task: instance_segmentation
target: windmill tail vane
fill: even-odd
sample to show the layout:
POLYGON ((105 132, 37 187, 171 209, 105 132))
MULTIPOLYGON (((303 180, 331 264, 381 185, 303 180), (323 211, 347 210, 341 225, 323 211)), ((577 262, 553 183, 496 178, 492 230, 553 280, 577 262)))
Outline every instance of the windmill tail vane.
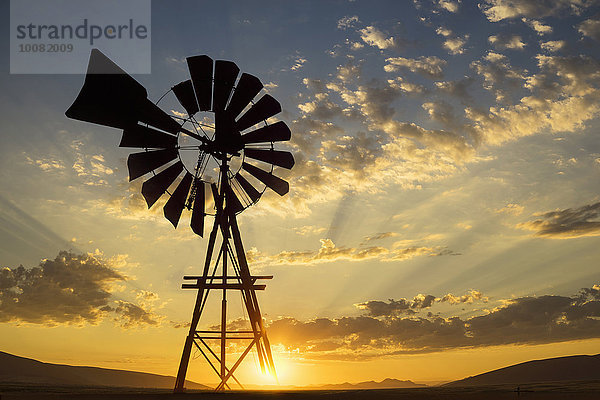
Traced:
POLYGON ((204 237, 206 215, 215 217, 209 236, 201 275, 184 276, 183 288, 197 291, 189 330, 186 337, 175 384, 175 392, 183 392, 192 349, 200 353, 220 379, 216 391, 228 390, 232 381, 243 387, 234 374, 247 355, 254 349, 262 371, 276 376, 271 349, 256 292, 267 288, 262 282, 274 277, 265 275, 251 275, 236 216, 259 201, 265 190, 270 189, 282 196, 288 193, 290 184, 275 174, 275 168, 291 169, 295 164, 291 152, 275 150, 275 143, 289 141, 292 133, 284 122, 267 122, 281 111, 280 103, 267 93, 259 96, 264 86, 257 77, 240 71, 237 65, 231 61, 215 60, 205 55, 187 57, 190 78, 173 86, 165 95, 185 110, 185 117, 169 115, 149 99, 145 88, 100 51, 94 48, 91 53, 84 84, 73 104, 66 112, 67 117, 123 130, 119 146, 142 150, 129 155, 127 162, 130 181, 145 177, 141 191, 149 209, 162 197, 168 198, 162 207, 165 217, 176 229, 185 208, 190 212, 190 227, 195 234, 204 237), (232 330, 227 324, 229 295, 233 291, 239 292, 250 323, 250 330, 232 330), (220 294, 221 300, 219 329, 201 330, 199 324, 211 293, 220 294), (241 354, 227 354, 227 343, 234 341, 244 349, 241 354), (194 116, 202 112, 201 124, 194 116))

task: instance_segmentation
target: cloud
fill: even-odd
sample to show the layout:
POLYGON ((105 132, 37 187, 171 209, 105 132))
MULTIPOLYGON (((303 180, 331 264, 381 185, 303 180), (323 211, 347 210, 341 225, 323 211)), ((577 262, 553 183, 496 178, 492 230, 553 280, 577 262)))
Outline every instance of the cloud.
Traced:
POLYGON ((542 218, 516 225, 519 228, 534 231, 536 236, 558 239, 566 239, 589 236, 600 236, 600 202, 593 204, 584 206, 574 209, 568 209, 546 212, 539 215, 542 218))
POLYGON ((551 26, 547 25, 544 24, 537 20, 531 20, 526 18, 522 18, 522 21, 532 28, 537 34, 541 36, 543 35, 552 33, 553 30, 551 26))
POLYGON ((521 88, 526 78, 525 72, 511 65, 506 56, 492 51, 490 51, 480 60, 476 60, 471 63, 471 68, 484 79, 483 87, 495 94, 497 102, 508 102, 510 99, 510 94, 521 88))
POLYGON ((411 300, 404 298, 398 300, 390 299, 387 302, 383 301, 373 300, 361 303, 355 305, 358 309, 366 311, 368 316, 377 317, 384 317, 388 318, 397 317, 403 314, 416 314, 418 310, 431 308, 436 303, 448 303, 452 305, 463 304, 470 304, 476 301, 488 302, 489 298, 485 296, 479 291, 471 290, 466 295, 456 296, 450 293, 440 297, 429 294, 418 294, 411 300))
POLYGON ((383 50, 388 49, 394 49, 400 47, 399 41, 392 36, 388 37, 385 33, 379 30, 373 26, 366 26, 368 27, 359 30, 361 38, 367 45, 378 48, 383 50))
POLYGON ((0 289, 1 298, 0 307, 0 322, 19 321, 38 323, 78 323, 83 322, 98 323, 102 318, 102 307, 107 305, 111 295, 110 287, 113 282, 126 280, 123 275, 92 255, 78 255, 62 250, 54 260, 43 260, 38 267, 27 269, 22 266, 13 269, 6 267, 1 270, 0 289))
POLYGON ((359 22, 359 18, 356 16, 346 16, 337 21, 337 28, 340 29, 346 29, 354 27, 355 24, 359 22))
POLYGON ((422 56, 416 59, 402 58, 404 57, 387 58, 385 62, 389 63, 383 67, 386 72, 394 72, 403 69, 407 69, 414 73, 433 79, 437 79, 443 77, 443 68, 446 64, 446 61, 435 56, 426 57, 422 56))
POLYGON ((435 85, 439 91, 458 98, 466 102, 470 102, 472 98, 468 92, 468 88, 474 83, 474 78, 470 77, 466 77, 460 80, 452 81, 439 81, 435 82, 435 85))
POLYGON ((117 300, 115 308, 111 309, 118 316, 114 319, 122 328, 131 328, 143 325, 155 325, 159 324, 159 318, 151 312, 148 311, 136 304, 127 301, 117 300))
POLYGON ((103 259, 99 254, 76 254, 62 250, 54 260, 44 259, 37 267, 27 268, 20 266, 16 268, 3 267, 0 271, 0 322, 23 322, 48 325, 65 324, 81 324, 85 323, 96 324, 102 321, 108 313, 115 312, 123 327, 156 323, 156 318, 139 306, 121 300, 113 301, 113 292, 117 283, 125 281, 126 277, 113 267, 110 261, 103 259), (116 307, 111 307, 114 302, 116 307))
POLYGON ((61 171, 65 169, 64 163, 61 160, 52 158, 41 158, 35 160, 28 156, 26 156, 26 160, 28 164, 38 166, 43 172, 57 171, 61 171))
POLYGON ((401 138, 412 138, 426 145, 429 151, 436 151, 444 153, 447 156, 451 157, 454 162, 460 163, 472 159, 475 153, 475 149, 467 142, 465 138, 453 132, 440 130, 428 130, 412 123, 402 122, 391 120, 380 125, 380 129, 389 134, 394 140, 390 144, 386 146, 386 150, 391 154, 396 153, 397 157, 406 152, 401 149, 407 144, 401 138))
POLYGON ((449 53, 454 55, 459 54, 463 54, 465 50, 464 46, 469 38, 471 36, 467 34, 462 37, 455 36, 451 30, 445 27, 441 26, 436 29, 436 33, 441 36, 445 38, 443 46, 449 53))
POLYGON ((464 35, 466 36, 460 37, 449 38, 444 41, 443 46, 449 53, 453 55, 462 54, 466 51, 464 47, 466 43, 469 38, 469 35, 464 35))
POLYGON ((600 19, 596 18, 592 18, 585 20, 577 26, 579 32, 583 35, 591 38, 597 41, 600 41, 600 19))
POLYGON ((452 31, 445 27, 441 26, 436 29, 436 33, 444 37, 448 37, 452 35, 452 31))
POLYGON ((307 59, 299 56, 293 61, 293 65, 289 68, 293 71, 296 71, 300 69, 306 63, 307 59))
POLYGON ((506 19, 525 17, 526 18, 540 18, 548 16, 554 16, 563 15, 568 12, 577 15, 587 8, 599 3, 595 0, 486 0, 479 6, 490 22, 497 22, 506 19))
POLYGON ((463 304, 470 304, 476 301, 483 300, 481 301, 486 302, 490 299, 484 295, 479 291, 475 290, 471 290, 466 295, 456 296, 450 293, 442 297, 439 301, 442 302, 447 302, 452 305, 463 304))
POLYGON ((356 308, 367 311, 367 315, 375 317, 379 317, 386 316, 386 317, 395 316, 402 314, 408 314, 415 313, 414 309, 418 309, 431 307, 431 306, 435 300, 435 296, 429 295, 422 295, 420 294, 411 301, 403 298, 399 300, 389 299, 388 302, 373 300, 362 303, 356 304, 356 308))
POLYGON ((501 213, 514 215, 516 216, 522 214, 524 210, 524 207, 518 204, 513 203, 509 203, 505 207, 498 209, 495 210, 496 213, 501 213))
POLYGON ((398 236, 399 235, 395 232, 383 232, 370 236, 366 236, 363 241, 363 243, 374 241, 382 240, 384 239, 398 236))
POLYGON ((413 94, 420 94, 425 92, 426 88, 421 85, 409 82, 405 82, 401 76, 398 76, 393 79, 387 80, 388 85, 392 88, 400 91, 404 93, 413 94))
POLYGON ((457 13, 459 9, 459 6, 461 2, 461 0, 437 0, 436 4, 438 8, 445 10, 452 13, 457 13))
POLYGON ((522 50, 525 48, 526 44, 522 41, 522 37, 520 35, 504 33, 499 34, 490 36, 488 38, 489 43, 493 45, 496 49, 501 50, 511 49, 514 50, 522 50))
POLYGON ((298 227, 294 228, 294 231, 299 235, 304 236, 323 233, 327 230, 325 227, 307 226, 301 226, 303 227, 298 227))
MULTIPOLYGON (((282 318, 271 322, 268 327, 271 344, 281 344, 292 350, 298 350, 306 359, 347 359, 362 360, 385 355, 436 352, 454 349, 504 345, 553 343, 600 337, 600 285, 594 285, 571 297, 549 295, 520 297, 504 301, 503 305, 480 315, 462 319, 456 316, 443 318, 430 313, 424 318, 410 311, 406 317, 406 310, 421 311, 440 301, 430 295, 420 295, 410 300, 404 299, 385 302, 362 302, 360 308, 367 311, 367 315, 332 319, 322 318, 303 322, 293 318, 282 318)), ((470 301, 485 301, 478 291, 472 291, 464 297, 449 297, 459 304, 464 304, 470 301)))
POLYGON ((431 119, 438 122, 442 123, 446 127, 455 128, 459 125, 456 117, 454 114, 452 106, 450 104, 443 101, 431 102, 427 102, 422 104, 422 108, 427 111, 431 119))
POLYGON ((313 117, 319 119, 329 119, 343 115, 343 111, 341 107, 330 100, 327 93, 318 93, 314 95, 314 100, 309 102, 298 104, 298 108, 304 116, 305 115, 309 114, 313 117))
POLYGON ((550 52, 556 52, 565 48, 567 43, 565 43, 567 42, 562 40, 559 40, 555 41, 549 41, 540 43, 540 47, 544 50, 550 52))
POLYGON ((334 242, 330 239, 320 239, 320 247, 318 250, 290 251, 284 251, 274 255, 269 255, 261 252, 255 248, 248 250, 246 255, 249 262, 256 266, 277 265, 311 265, 339 261, 360 261, 370 259, 377 259, 384 262, 405 260, 420 256, 430 256, 445 255, 443 247, 436 247, 414 246, 403 248, 395 248, 391 249, 380 246, 356 247, 336 246, 334 242))
POLYGON ((113 169, 105 165, 105 159, 103 155, 99 154, 87 154, 83 152, 83 141, 76 140, 71 143, 71 147, 75 154, 75 160, 73 163, 72 168, 79 178, 83 180, 85 185, 92 186, 99 186, 109 184, 106 180, 108 176, 114 173, 113 169))
POLYGON ((489 144, 500 144, 506 141, 543 132, 572 132, 582 128, 584 122, 597 116, 600 111, 598 100, 600 99, 599 61, 583 55, 566 57, 543 55, 537 55, 539 72, 528 76, 523 72, 511 67, 504 56, 489 52, 484 61, 475 61, 471 66, 483 77, 487 89, 495 92, 498 100, 506 101, 509 93, 504 89, 510 85, 517 89, 520 85, 531 93, 521 97, 517 104, 506 107, 491 107, 488 112, 470 107, 465 108, 466 117, 472 121, 474 130, 481 139, 489 144))

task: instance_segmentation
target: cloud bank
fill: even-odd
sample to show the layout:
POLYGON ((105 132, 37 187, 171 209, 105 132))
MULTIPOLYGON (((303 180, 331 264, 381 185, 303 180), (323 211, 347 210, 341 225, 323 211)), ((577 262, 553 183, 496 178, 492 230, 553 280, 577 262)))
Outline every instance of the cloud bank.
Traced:
MULTIPOLYGON (((550 295, 521 297, 503 301, 503 305, 478 316, 467 318, 454 317, 444 318, 429 313, 427 317, 415 316, 403 316, 408 309, 416 310, 431 307, 435 302, 450 301, 443 298, 462 302, 463 296, 442 297, 440 301, 433 296, 420 295, 409 301, 369 302, 362 303, 368 315, 333 319, 321 318, 304 322, 293 318, 281 318, 271 322, 268 329, 271 343, 284 345, 288 348, 296 350, 306 359, 335 359, 362 360, 385 355, 436 352, 455 349, 503 345, 551 343, 600 337, 600 285, 594 285, 571 297, 550 295)), ((464 297, 465 301, 474 301, 482 299, 479 292, 472 291, 464 297)))
POLYGON ((150 311, 137 304, 123 300, 115 300, 112 292, 115 284, 125 281, 126 277, 111 266, 109 262, 94 254, 75 254, 69 251, 61 251, 54 260, 44 259, 37 267, 27 268, 20 266, 16 268, 3 267, 0 271, 0 322, 30 323, 47 325, 68 324, 97 324, 107 317, 112 317, 113 321, 124 328, 145 325, 157 325, 159 318, 150 311))

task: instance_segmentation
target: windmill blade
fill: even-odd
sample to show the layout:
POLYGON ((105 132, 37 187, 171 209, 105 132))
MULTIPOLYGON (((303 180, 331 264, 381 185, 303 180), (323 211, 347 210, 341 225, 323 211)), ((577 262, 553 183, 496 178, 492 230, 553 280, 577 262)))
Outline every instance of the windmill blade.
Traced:
POLYGON ((294 165, 294 160, 293 156, 290 152, 282 151, 278 151, 270 149, 258 149, 246 148, 244 151, 245 156, 268 163, 279 166, 284 168, 291 169, 294 165))
POLYGON ((221 147, 233 152, 237 152, 243 148, 243 144, 241 141, 241 135, 235 128, 234 120, 228 115, 227 111, 217 111, 215 114, 215 134, 214 141, 221 147))
POLYGON ((236 172, 235 178, 239 183, 242 188, 247 194, 253 203, 255 203, 260 199, 261 195, 261 193, 251 184, 238 172, 237 174, 236 172))
POLYGON ((131 154, 128 158, 127 164, 129 172, 129 181, 132 181, 165 164, 176 158, 178 154, 176 149, 166 149, 162 150, 150 151, 131 154))
POLYGON ((143 103, 138 107, 136 116, 138 121, 142 122, 175 135, 180 131, 181 125, 175 120, 161 109, 155 104, 146 98, 143 103))
POLYGON ((267 119, 281 112, 281 104, 271 96, 266 94, 256 103, 237 121, 236 126, 240 132, 259 122, 267 119))
POLYGON ((242 165, 242 168, 249 173, 262 182, 277 193, 282 196, 289 192, 289 185, 286 181, 250 164, 244 162, 242 165))
POLYGON ((163 208, 164 216, 172 223, 175 228, 177 228, 178 222, 181 216, 182 211, 185 206, 190 187, 194 176, 187 172, 163 208))
POLYGON ((213 60, 209 57, 205 55, 189 57, 186 59, 199 108, 202 111, 209 111, 211 108, 212 92, 213 60))
POLYGON ((174 148, 177 144, 177 137, 162 132, 142 125, 137 125, 124 129, 121 141, 118 147, 149 148, 174 148))
POLYGON ((195 184, 196 186, 195 198, 193 206, 191 221, 190 225, 193 232, 203 238, 204 223, 205 211, 205 185, 203 181, 197 180, 195 184))
POLYGON ((182 162, 178 160, 178 162, 170 166, 161 172, 151 178, 143 184, 141 192, 145 199, 149 208, 156 202, 174 181, 184 168, 182 162))
POLYGON ((215 79, 214 83, 213 102, 213 111, 223 111, 229 99, 231 92, 236 80, 239 70, 238 66, 234 63, 230 61, 220 60, 215 61, 215 70, 214 75, 215 79))
POLYGON ((245 144, 258 143, 277 142, 286 141, 290 140, 291 136, 291 132, 287 125, 284 122, 280 121, 275 123, 258 129, 250 132, 242 136, 242 139, 245 144))
POLYGON ((179 102, 184 108, 190 117, 199 111, 198 104, 195 97, 194 90, 191 80, 186 80, 172 87, 174 93, 179 102))
POLYGON ((251 74, 243 73, 235 89, 230 102, 226 109, 234 119, 241 113, 241 112, 261 90, 263 86, 259 79, 251 74))

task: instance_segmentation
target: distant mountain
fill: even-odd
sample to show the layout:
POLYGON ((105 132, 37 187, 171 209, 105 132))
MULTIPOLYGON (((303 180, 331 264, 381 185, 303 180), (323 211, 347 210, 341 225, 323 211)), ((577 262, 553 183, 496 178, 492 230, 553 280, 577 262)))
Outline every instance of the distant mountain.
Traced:
POLYGON ((352 384, 347 382, 339 384, 330 384, 319 386, 310 387, 310 389, 329 390, 344 390, 351 389, 349 390, 366 389, 381 389, 404 388, 410 388, 425 387, 428 385, 417 384, 409 380, 401 380, 388 378, 381 381, 382 382, 369 381, 352 384))
MULTIPOLYGON (((174 388, 175 377, 147 373, 92 367, 87 367, 45 363, 31 359, 17 356, 0 351, 0 384, 4 382, 33 384, 58 385, 99 386, 154 388, 174 388)), ((186 387, 190 389, 209 389, 208 387, 186 380, 186 387)))
POLYGON ((445 384, 444 386, 475 386, 488 385, 511 384, 523 385, 528 384, 542 382, 579 381, 600 380, 600 354, 595 356, 582 355, 536 360, 522 363, 492 371, 445 384))

